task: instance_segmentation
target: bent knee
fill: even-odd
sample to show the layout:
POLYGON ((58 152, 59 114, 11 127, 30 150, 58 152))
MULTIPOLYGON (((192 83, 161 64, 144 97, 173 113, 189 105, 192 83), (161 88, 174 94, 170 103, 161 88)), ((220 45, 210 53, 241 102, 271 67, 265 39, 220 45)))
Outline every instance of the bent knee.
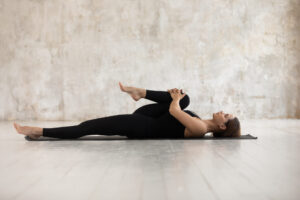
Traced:
POLYGON ((180 105, 181 109, 183 109, 187 107, 190 103, 190 99, 188 95, 186 94, 180 101, 180 105))

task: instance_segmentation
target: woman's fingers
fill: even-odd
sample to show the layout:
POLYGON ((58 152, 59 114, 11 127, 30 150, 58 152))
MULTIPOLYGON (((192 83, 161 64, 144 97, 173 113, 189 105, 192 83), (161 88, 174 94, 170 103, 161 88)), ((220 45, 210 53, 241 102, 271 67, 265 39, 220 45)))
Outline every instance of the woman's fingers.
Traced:
POLYGON ((169 89, 167 90, 170 94, 172 98, 172 99, 177 98, 182 99, 186 94, 186 92, 185 94, 181 88, 180 90, 176 88, 172 88, 174 89, 169 89))
POLYGON ((175 88, 173 89, 167 91, 169 92, 179 92, 179 89, 175 88))
POLYGON ((168 89, 167 91, 170 93, 180 93, 178 92, 183 93, 184 93, 181 88, 180 90, 176 88, 172 88, 174 89, 168 89))

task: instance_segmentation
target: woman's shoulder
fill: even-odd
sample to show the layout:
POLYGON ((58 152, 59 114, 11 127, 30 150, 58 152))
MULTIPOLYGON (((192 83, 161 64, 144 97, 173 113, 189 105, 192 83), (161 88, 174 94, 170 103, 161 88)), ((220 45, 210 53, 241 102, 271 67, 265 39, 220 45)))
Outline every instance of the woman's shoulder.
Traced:
POLYGON ((185 112, 189 114, 194 117, 198 117, 197 118, 201 119, 196 113, 190 110, 182 110, 185 112))

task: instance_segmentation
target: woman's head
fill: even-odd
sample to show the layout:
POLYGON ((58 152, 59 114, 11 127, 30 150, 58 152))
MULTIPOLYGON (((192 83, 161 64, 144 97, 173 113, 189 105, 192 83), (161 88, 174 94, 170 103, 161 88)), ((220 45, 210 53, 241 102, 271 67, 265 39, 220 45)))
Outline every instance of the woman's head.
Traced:
POLYGON ((240 122, 239 122, 238 118, 231 114, 223 113, 223 111, 221 111, 217 113, 213 113, 213 120, 216 124, 218 128, 218 130, 214 131, 213 134, 214 137, 239 137, 241 134, 240 122))

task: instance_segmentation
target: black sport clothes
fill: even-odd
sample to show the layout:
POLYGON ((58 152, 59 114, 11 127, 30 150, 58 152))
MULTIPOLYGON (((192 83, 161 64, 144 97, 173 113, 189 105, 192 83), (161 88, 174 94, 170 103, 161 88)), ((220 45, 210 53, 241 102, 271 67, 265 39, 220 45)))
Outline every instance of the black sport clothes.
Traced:
MULTIPOLYGON (((146 90, 146 94, 145 99, 151 100, 158 103, 156 103, 145 105, 137 109, 131 114, 123 114, 104 117, 84 121, 77 125, 51 128, 43 128, 43 136, 65 139, 78 138, 87 135, 117 135, 126 136, 129 138, 137 138, 141 139, 152 138, 184 138, 184 131, 185 127, 175 118, 169 113, 169 107, 172 100, 171 96, 169 92, 163 91, 146 90)), ((190 102, 189 96, 185 95, 180 101, 179 104, 182 110, 188 106, 190 102)), ((188 110, 183 110, 192 116, 196 115, 188 110)))

